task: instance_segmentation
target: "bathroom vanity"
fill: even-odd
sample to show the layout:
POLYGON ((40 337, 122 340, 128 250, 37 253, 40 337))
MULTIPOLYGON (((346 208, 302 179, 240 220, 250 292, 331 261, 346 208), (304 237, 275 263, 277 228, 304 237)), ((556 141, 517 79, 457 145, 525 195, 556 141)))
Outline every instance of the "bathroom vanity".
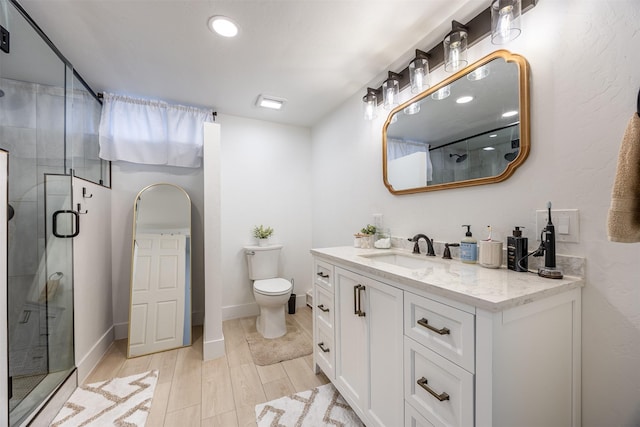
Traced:
POLYGON ((407 427, 454 426, 580 426, 580 367, 581 278, 567 276, 559 280, 545 279, 530 273, 520 273, 504 269, 487 269, 457 261, 412 254, 400 249, 383 250, 337 247, 313 250, 314 303, 314 364, 316 371, 323 371, 367 426, 407 427))

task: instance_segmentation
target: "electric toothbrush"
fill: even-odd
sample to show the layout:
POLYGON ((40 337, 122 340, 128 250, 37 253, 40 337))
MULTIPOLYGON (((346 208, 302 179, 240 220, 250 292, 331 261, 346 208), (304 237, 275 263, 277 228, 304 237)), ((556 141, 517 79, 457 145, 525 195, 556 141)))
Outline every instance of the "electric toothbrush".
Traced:
POLYGON ((555 228, 552 222, 551 215, 551 202, 547 202, 548 216, 548 221, 545 227, 542 231, 541 239, 545 253, 545 266, 538 269, 538 275, 542 277, 556 279, 562 279, 563 275, 561 271, 556 268, 555 234, 555 228))

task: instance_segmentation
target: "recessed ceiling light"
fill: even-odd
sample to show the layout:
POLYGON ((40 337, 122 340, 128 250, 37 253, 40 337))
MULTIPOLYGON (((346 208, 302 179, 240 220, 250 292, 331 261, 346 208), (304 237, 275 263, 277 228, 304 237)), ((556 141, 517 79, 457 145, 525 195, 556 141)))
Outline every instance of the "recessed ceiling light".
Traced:
POLYGON ((491 151, 495 150, 495 148, 491 146, 486 146, 488 147, 483 147, 483 150, 487 151, 491 151))
POLYGON ((494 138, 497 137, 497 134, 493 134, 489 135, 490 138, 494 138))
POLYGON ((238 33, 238 26, 230 18, 223 16, 219 15, 217 16, 213 16, 209 18, 208 25, 210 29, 217 34, 226 37, 235 37, 238 33))
POLYGON ((515 110, 513 111, 509 111, 502 114, 502 117, 505 118, 511 117, 517 115, 518 113, 519 112, 515 110))
POLYGON ((473 96, 463 96, 457 99, 456 98, 456 103, 462 104, 470 102, 474 99, 473 96))
POLYGON ((257 106, 263 108, 278 110, 282 109, 285 103, 286 103, 286 99, 261 94, 258 97, 255 104, 257 106))

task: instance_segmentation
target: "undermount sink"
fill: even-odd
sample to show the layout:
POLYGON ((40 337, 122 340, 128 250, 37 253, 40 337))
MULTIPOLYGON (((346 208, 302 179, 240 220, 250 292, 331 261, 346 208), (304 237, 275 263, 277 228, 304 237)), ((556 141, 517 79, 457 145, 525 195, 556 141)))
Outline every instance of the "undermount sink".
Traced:
POLYGON ((379 262, 409 269, 418 269, 427 266, 429 259, 424 256, 398 253, 382 253, 378 254, 364 254, 359 256, 379 262))

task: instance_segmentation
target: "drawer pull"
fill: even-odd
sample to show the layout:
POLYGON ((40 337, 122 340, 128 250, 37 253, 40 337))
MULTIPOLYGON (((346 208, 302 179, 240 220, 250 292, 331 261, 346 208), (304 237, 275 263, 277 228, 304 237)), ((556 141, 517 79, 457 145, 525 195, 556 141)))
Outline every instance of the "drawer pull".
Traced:
POLYGON ((318 276, 322 278, 329 278, 329 275, 322 272, 318 272, 317 275, 318 276))
POLYGON ((423 318, 419 320, 418 319, 417 324, 441 335, 445 335, 450 334, 450 330, 448 328, 444 327, 440 329, 438 329, 428 324, 428 320, 424 318, 423 318))
POLYGON ((318 308, 323 312, 329 312, 330 310, 331 309, 327 308, 322 304, 318 305, 317 308, 318 308))
POLYGON ((325 352, 330 352, 330 350, 329 348, 325 348, 325 346, 324 342, 321 342, 317 344, 320 349, 324 352, 327 353, 325 352))
POLYGON ((366 289, 364 285, 359 284, 354 286, 354 315, 356 315, 360 317, 364 317, 365 316, 365 312, 361 309, 361 297, 360 290, 364 291, 366 289))
POLYGON ((439 394, 432 389, 427 385, 428 382, 426 378, 422 377, 421 378, 417 380, 417 384, 441 402, 450 399, 450 396, 445 392, 443 392, 439 394))

